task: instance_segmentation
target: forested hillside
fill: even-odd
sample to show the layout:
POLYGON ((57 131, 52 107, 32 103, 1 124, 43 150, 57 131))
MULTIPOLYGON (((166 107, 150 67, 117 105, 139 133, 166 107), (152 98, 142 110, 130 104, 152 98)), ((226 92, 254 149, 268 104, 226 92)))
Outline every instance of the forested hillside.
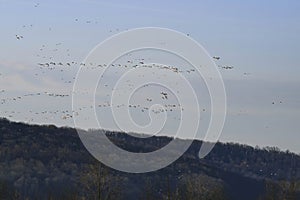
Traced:
MULTIPOLYGON (((300 163, 300 156, 290 152, 283 152, 276 148, 255 148, 245 145, 217 143, 212 152, 204 159, 198 159, 198 152, 202 143, 201 141, 194 141, 184 155, 171 165, 158 171, 144 174, 130 174, 117 171, 104 166, 94 159, 83 146, 75 129, 69 128, 58 128, 52 125, 43 126, 12 122, 6 119, 0 119, 0 199, 130 199, 243 199, 299 199, 300 163)), ((134 152, 148 152, 159 148, 170 142, 173 138, 163 137, 153 137, 145 139, 138 139, 123 133, 117 133, 106 131, 106 135, 117 145, 134 152)))

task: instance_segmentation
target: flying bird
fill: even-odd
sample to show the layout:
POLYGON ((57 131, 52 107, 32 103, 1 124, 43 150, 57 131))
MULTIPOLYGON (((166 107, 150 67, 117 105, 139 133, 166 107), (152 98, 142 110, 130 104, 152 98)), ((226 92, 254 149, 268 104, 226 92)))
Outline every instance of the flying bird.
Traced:
POLYGON ((164 96, 162 98, 164 99, 168 99, 168 95, 167 97, 168 94, 164 92, 162 92, 160 93, 164 96))
POLYGON ((221 68, 226 69, 233 69, 233 66, 224 66, 221 68))
POLYGON ((23 36, 19 35, 15 35, 18 40, 23 39, 23 36))

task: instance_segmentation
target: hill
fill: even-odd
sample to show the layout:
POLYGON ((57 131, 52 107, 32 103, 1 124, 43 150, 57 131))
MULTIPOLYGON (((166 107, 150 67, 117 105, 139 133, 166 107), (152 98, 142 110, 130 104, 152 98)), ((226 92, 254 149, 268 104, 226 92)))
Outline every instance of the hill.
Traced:
MULTIPOLYGON (((75 129, 69 128, 59 128, 52 125, 31 125, 22 123, 12 122, 6 119, 0 119, 0 199, 136 199, 231 199, 235 200, 272 199, 299 199, 300 163, 300 156, 290 152, 283 152, 274 147, 254 148, 250 146, 230 143, 218 143, 210 154, 202 160, 197 157, 202 141, 195 140, 187 151, 177 161, 165 168, 157 171, 143 174, 132 174, 120 172, 109 168, 96 161, 88 152, 83 145, 75 129)), ((103 131, 116 145, 134 152, 148 152, 160 148, 173 139, 168 137, 153 137, 145 139, 136 138, 123 133, 117 133, 109 131, 103 131)))

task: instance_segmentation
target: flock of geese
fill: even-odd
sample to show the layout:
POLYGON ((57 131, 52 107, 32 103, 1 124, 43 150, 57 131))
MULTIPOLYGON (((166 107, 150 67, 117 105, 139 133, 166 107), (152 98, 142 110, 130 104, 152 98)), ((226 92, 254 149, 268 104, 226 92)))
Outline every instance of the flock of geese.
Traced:
MULTIPOLYGON (((127 69, 140 67, 157 68, 161 70, 166 70, 175 73, 183 73, 185 74, 196 73, 195 69, 185 69, 175 66, 169 66, 153 64, 147 64, 145 59, 129 60, 125 63, 112 64, 108 66, 108 64, 90 63, 82 63, 74 60, 66 62, 60 61, 55 61, 55 56, 48 55, 50 51, 59 54, 64 44, 61 42, 53 44, 52 48, 51 48, 44 44, 39 48, 36 57, 42 59, 41 61, 36 64, 37 69, 40 69, 39 73, 34 73, 34 76, 39 76, 43 74, 47 75, 48 71, 53 71, 63 73, 61 79, 66 84, 70 84, 74 83, 75 77, 74 75, 68 79, 64 76, 69 74, 65 71, 70 70, 75 68, 82 67, 93 70, 93 69, 110 67, 115 68, 117 73, 119 69, 127 69), (46 62, 42 61, 46 60, 46 62)), ((146 106, 146 104, 150 104, 154 100, 150 97, 145 97, 145 104, 132 104, 128 105, 128 109, 138 109, 142 112, 150 111, 156 114, 164 112, 171 112, 177 110, 183 110, 184 108, 179 104, 173 104, 168 100, 172 99, 167 91, 160 91, 159 94, 163 102, 163 108, 155 109, 150 110, 150 106, 146 106)), ((30 97, 43 97, 66 98, 70 99, 73 93, 61 94, 44 91, 45 92, 30 93, 9 97, 4 94, 10 91, 0 88, 0 105, 12 104, 30 97)), ((71 118, 75 115, 78 115, 81 110, 88 109, 93 109, 93 106, 89 107, 81 107, 78 111, 66 110, 53 110, 55 111, 45 110, 40 112, 36 112, 32 110, 28 110, 30 114, 39 115, 60 115, 60 119, 66 120, 71 118)), ((114 106, 118 108, 126 106, 125 104, 117 105, 111 105, 108 101, 97 105, 96 106, 101 109, 108 108, 114 106)), ((97 24, 98 20, 81 20, 77 18, 74 20, 76 23, 81 22, 88 24, 97 24)), ((16 114, 20 114, 20 112, 14 111, 1 111, 5 116, 12 117, 16 114)), ((71 53, 69 48, 64 48, 65 58, 71 57, 71 53)), ((222 69, 229 70, 233 69, 233 66, 224 65, 218 65, 222 69)), ((23 35, 15 34, 16 39, 20 40, 24 39, 23 35)), ((221 60, 221 57, 217 56, 213 56, 213 59, 217 61, 221 60)), ((110 33, 120 31, 118 28, 109 30, 110 33)), ((33 7, 39 7, 40 3, 36 3, 33 7)), ((33 26, 31 23, 29 26, 23 25, 23 28, 33 26)), ((4 74, 0 73, 0 78, 2 78, 4 74)), ((108 83, 103 86, 108 88, 108 83)), ((249 75, 248 73, 244 73, 244 75, 249 75)), ((32 117, 30 121, 34 121, 32 117)), ((52 30, 50 27, 48 31, 52 30)), ((205 111, 204 107, 202 111, 205 111)), ((44 118, 49 119, 50 117, 44 118)))
MULTIPOLYGON (((37 63, 37 68, 47 74, 45 71, 46 70, 62 72, 67 68, 71 68, 77 66, 83 67, 90 70, 101 68, 111 67, 117 70, 121 68, 125 69, 138 67, 157 68, 161 70, 169 71, 175 73, 184 73, 188 74, 196 71, 193 69, 188 69, 182 70, 178 67, 153 64, 146 65, 144 59, 140 59, 144 61, 135 62, 130 60, 127 61, 127 64, 111 64, 110 66, 106 64, 84 63, 79 63, 74 61, 68 62, 57 62, 53 61, 42 63, 43 62, 37 63)), ((163 108, 150 109, 150 105, 153 101, 153 97, 145 97, 145 102, 149 103, 131 104, 127 105, 129 109, 133 109, 138 110, 143 113, 151 111, 155 114, 166 112, 170 112, 179 111, 185 109, 179 104, 174 104, 168 103, 170 98, 167 91, 160 91, 159 94, 162 101, 164 101, 163 108)), ((0 91, 0 105, 9 104, 16 103, 16 102, 28 99, 30 97, 36 97, 45 99, 45 97, 62 98, 68 98, 69 101, 72 95, 72 91, 68 94, 62 94, 44 91, 45 92, 28 93, 21 95, 9 97, 5 97, 2 94, 6 92, 4 89, 0 91)), ((61 110, 49 111, 45 110, 41 112, 30 110, 29 111, 28 115, 34 115, 27 122, 32 122, 36 116, 45 116, 44 119, 47 120, 51 120, 55 115, 59 115, 61 120, 67 120, 73 118, 74 115, 77 115, 81 112, 86 109, 95 109, 92 106, 88 107, 82 107, 77 110, 61 110)), ((125 107, 125 104, 111 105, 109 101, 96 105, 97 109, 102 109, 114 107, 117 108, 125 107)), ((14 111, 4 111, 3 114, 10 118, 14 117, 14 115, 20 114, 20 112, 14 111)), ((64 83, 73 83, 75 76, 74 76, 72 81, 68 81, 64 83)), ((109 87, 109 84, 104 84, 103 87, 109 87)), ((131 81, 128 81, 129 86, 131 81)), ((38 76, 38 73, 34 74, 38 76)), ((106 95, 110 97, 110 94, 106 95)))

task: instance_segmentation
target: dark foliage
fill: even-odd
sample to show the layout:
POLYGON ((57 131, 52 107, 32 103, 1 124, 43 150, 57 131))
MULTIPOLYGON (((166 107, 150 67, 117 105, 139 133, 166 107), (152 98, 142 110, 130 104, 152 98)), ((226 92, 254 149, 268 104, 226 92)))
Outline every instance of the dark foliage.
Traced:
MULTIPOLYGON (((12 122, 5 119, 0 119, 0 199, 62 199, 80 199, 84 198, 91 199, 245 199, 271 199, 272 190, 280 191, 281 198, 297 199, 299 194, 300 166, 300 156, 290 152, 283 152, 276 148, 254 148, 246 145, 217 143, 212 152, 204 159, 198 159, 198 152, 201 146, 202 141, 194 141, 188 150, 175 162, 169 166, 158 171, 144 174, 131 174, 119 172, 104 166, 95 160, 87 151, 81 142, 75 129, 69 128, 58 128, 52 125, 42 126, 12 122)), ((106 135, 118 146, 133 152, 151 152, 169 143, 173 139, 166 137, 153 137, 145 139, 140 139, 121 133, 106 131, 106 135)))

